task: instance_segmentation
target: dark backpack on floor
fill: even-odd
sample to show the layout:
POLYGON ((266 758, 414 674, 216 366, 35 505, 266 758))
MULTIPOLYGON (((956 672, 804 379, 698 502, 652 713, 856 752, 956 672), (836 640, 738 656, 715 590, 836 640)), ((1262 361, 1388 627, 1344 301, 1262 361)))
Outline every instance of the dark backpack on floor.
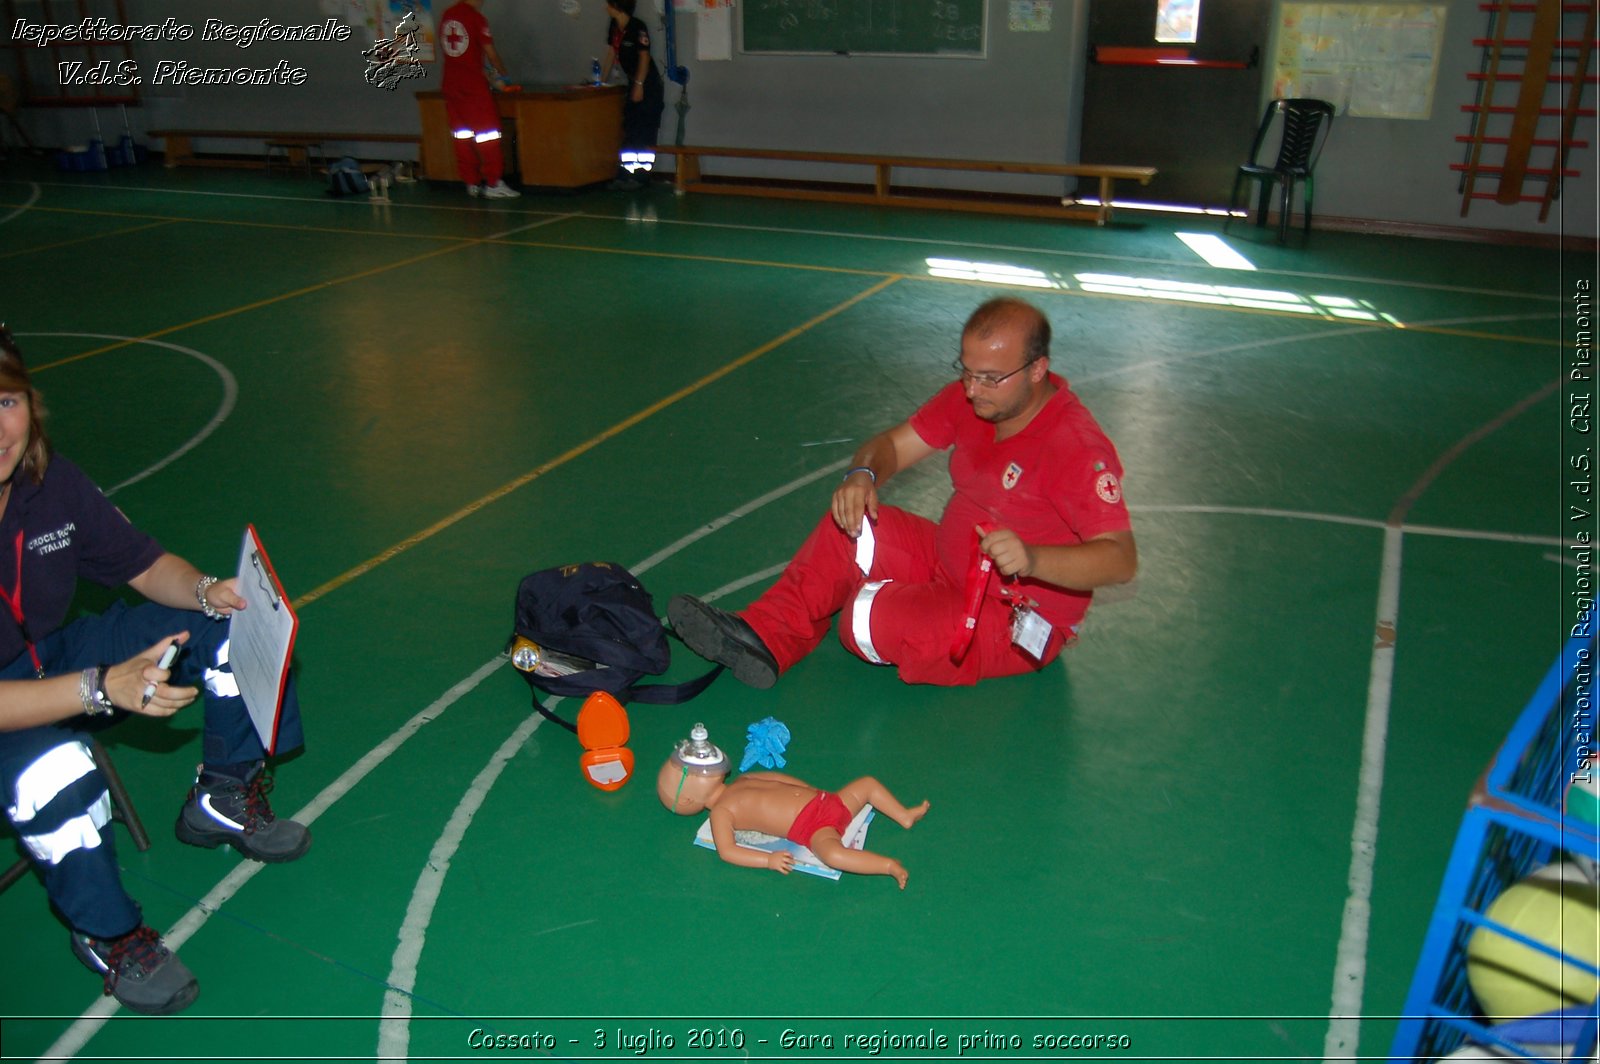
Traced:
POLYGON ((341 196, 367 194, 370 190, 370 185, 358 162, 354 158, 345 157, 332 164, 328 169, 329 184, 328 193, 335 196, 341 196))
POLYGON ((607 691, 620 701, 668 705, 684 702, 701 693, 722 671, 720 664, 696 679, 678 684, 639 684, 641 678, 666 672, 671 660, 667 634, 653 606, 651 596, 628 570, 616 563, 590 562, 537 571, 522 579, 515 602, 514 631, 507 648, 531 690, 534 707, 547 718, 574 732, 576 726, 550 712, 540 701, 538 692, 580 699, 597 690, 607 691))

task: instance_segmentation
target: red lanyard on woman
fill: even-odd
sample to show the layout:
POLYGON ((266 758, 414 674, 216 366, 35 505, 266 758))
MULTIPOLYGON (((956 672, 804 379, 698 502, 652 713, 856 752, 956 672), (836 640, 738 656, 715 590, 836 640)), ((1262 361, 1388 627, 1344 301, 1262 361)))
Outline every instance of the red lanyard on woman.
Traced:
POLYGON ((24 531, 19 528, 15 539, 16 573, 14 587, 8 592, 0 585, 0 598, 10 609, 12 616, 20 630, 35 668, 36 676, 42 680, 45 676, 45 671, 27 627, 22 607, 22 574, 24 531))

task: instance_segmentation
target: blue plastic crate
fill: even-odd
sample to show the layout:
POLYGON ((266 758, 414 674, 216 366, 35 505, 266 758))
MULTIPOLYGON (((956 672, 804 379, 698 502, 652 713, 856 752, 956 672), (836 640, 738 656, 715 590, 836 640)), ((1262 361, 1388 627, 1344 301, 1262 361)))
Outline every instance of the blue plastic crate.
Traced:
MULTIPOLYGON (((1478 1012, 1467 980, 1466 945, 1477 926, 1486 926, 1539 951, 1558 957, 1562 954, 1485 918, 1484 913, 1500 893, 1535 869, 1567 855, 1600 862, 1600 839, 1593 825, 1567 818, 1562 811, 1567 785, 1594 748, 1595 722, 1596 637, 1593 624, 1568 642, 1508 734, 1463 817, 1391 1051, 1392 1062, 1433 1061, 1470 1041, 1493 1045, 1519 1057, 1549 1061, 1505 1035, 1506 1028, 1491 1027, 1478 1012)), ((1572 1047, 1569 1060, 1588 1060, 1597 1042, 1594 1007, 1565 1028, 1572 1047)), ((1600 976, 1600 970, 1585 961, 1566 956, 1565 963, 1600 976)))

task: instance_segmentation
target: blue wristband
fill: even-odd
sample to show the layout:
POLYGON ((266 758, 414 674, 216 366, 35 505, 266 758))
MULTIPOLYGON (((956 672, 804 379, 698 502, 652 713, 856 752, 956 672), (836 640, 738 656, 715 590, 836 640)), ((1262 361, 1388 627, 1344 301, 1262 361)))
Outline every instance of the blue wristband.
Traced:
POLYGON ((858 472, 866 472, 874 484, 876 483, 876 474, 869 466, 858 466, 852 468, 845 473, 843 479, 847 479, 858 472))

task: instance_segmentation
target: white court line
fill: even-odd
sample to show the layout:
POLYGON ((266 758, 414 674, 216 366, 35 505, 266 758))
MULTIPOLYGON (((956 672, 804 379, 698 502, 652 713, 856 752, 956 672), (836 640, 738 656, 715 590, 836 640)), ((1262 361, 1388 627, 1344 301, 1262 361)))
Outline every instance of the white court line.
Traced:
MULTIPOLYGON (((1219 355, 1273 347, 1288 343, 1311 342, 1319 344, 1345 336, 1404 335, 1406 330, 1375 330, 1372 325, 1328 329, 1312 334, 1299 334, 1293 337, 1276 337, 1242 342, 1189 353, 1149 359, 1142 362, 1121 366, 1083 375, 1065 374, 1074 388, 1078 386, 1157 367, 1163 368, 1219 355)), ((1413 323, 1415 328, 1434 328, 1517 320, 1543 320, 1550 316, 1541 312, 1515 315, 1476 316, 1433 320, 1413 323)))
MULTIPOLYGON (((944 248, 971 248, 983 251, 1039 255, 1056 258, 1085 259, 1170 267, 1186 271, 1195 269, 1194 264, 1171 259, 1054 248, 892 235, 713 222, 679 219, 657 219, 657 225, 816 237, 845 241, 872 241, 944 248)), ((1312 281, 1371 284, 1386 287, 1535 300, 1558 303, 1562 297, 1536 293, 1339 274, 1257 267, 1257 276, 1283 276, 1312 281)), ((315 198, 132 186, 82 186, 64 182, 44 183, 81 190, 85 189, 170 195, 196 195, 229 198, 272 200, 300 203, 322 202, 332 204, 361 203, 362 199, 350 197, 315 198)), ((479 211, 481 207, 394 202, 382 205, 414 211, 479 211)), ((560 217, 627 223, 626 216, 574 212, 560 217)), ((519 208, 524 213, 541 213, 532 208, 519 208)))
MULTIPOLYGON (((364 756, 292 818, 309 825, 428 722, 435 719, 503 663, 504 657, 498 654, 364 756)), ((174 951, 206 922, 208 917, 264 866, 244 860, 163 937, 174 951)), ((69 1059, 77 1054, 119 1008, 114 998, 99 998, 39 1059, 69 1059)), ((759 579, 759 575, 718 589, 719 595, 759 579)), ((703 531, 684 538, 685 546, 707 533, 703 531)), ((817 472, 800 479, 806 483, 822 474, 817 472)), ((1265 345, 1252 343, 1234 346, 1240 349, 1265 345)), ((1293 342, 1301 337, 1284 337, 1277 342, 1293 342)), ((1220 353, 1236 348, 1230 347, 1207 353, 1220 353)), ((654 556, 646 562, 653 564, 661 559, 654 556)), ((1364 967, 1364 942, 1360 958, 1364 967)), ((1114 374, 1096 374, 1096 379, 1114 374)), ((834 463, 830 468, 839 468, 843 463, 834 463)))
MULTIPOLYGON (((427 931, 451 863, 474 816, 508 762, 539 727, 544 717, 535 711, 520 724, 494 754, 466 791, 431 851, 413 889, 392 959, 378 1035, 377 1058, 387 1061, 405 1061, 409 1054, 409 1023, 418 962, 425 947, 427 931)), ((702 538, 844 466, 845 459, 824 466, 770 491, 714 520, 629 568, 636 577, 702 538)))
MULTIPOLYGON (((1131 513, 1190 513, 1268 517, 1340 524, 1376 529, 1391 528, 1388 522, 1377 519, 1310 511, 1295 511, 1271 508, 1199 504, 1149 504, 1129 506, 1131 513)), ((1562 546, 1561 538, 1521 533, 1449 528, 1437 526, 1403 523, 1398 528, 1408 534, 1550 546, 1562 546)))
POLYGON ((635 575, 639 575, 693 543, 717 531, 736 520, 828 474, 843 469, 850 459, 846 458, 828 464, 753 500, 692 532, 647 558, 632 569, 635 575))
POLYGON ((409 1052, 409 1021, 418 965, 426 943, 426 933, 452 861, 476 813, 508 763, 539 727, 544 718, 536 712, 527 716, 499 747, 468 788, 433 847, 412 892, 391 961, 379 1027, 377 1058, 383 1060, 405 1060, 409 1052))
POLYGON ((706 602, 713 602, 746 587, 778 575, 787 568, 788 562, 786 561, 755 572, 717 588, 699 597, 706 602))
POLYGON ((40 198, 42 191, 40 185, 34 182, 27 182, 32 191, 26 202, 14 209, 4 217, 0 217, 0 224, 7 223, 29 210, 40 198))
POLYGON ((1470 432, 1441 455, 1396 502, 1388 517, 1381 563, 1355 814, 1351 836, 1351 861, 1333 979, 1328 1027, 1324 1042, 1324 1064, 1348 1061, 1358 1052, 1370 925, 1371 897, 1375 866, 1388 727, 1392 703, 1394 658, 1397 641, 1404 517, 1447 467, 1473 446, 1512 421, 1555 391, 1562 381, 1557 378, 1470 432))
POLYGON ((145 344, 166 348, 196 359, 210 367, 222 381, 224 396, 216 412, 201 430, 178 448, 153 465, 103 492, 107 497, 160 471, 196 447, 214 432, 227 418, 236 404, 238 389, 236 378, 221 362, 194 349, 164 341, 109 334, 53 332, 39 333, 17 333, 21 336, 64 337, 87 338, 145 344))
MULTIPOLYGON (((438 718, 505 662, 504 655, 497 654, 469 676, 452 687, 361 758, 291 818, 308 826, 425 726, 438 718)), ((195 933, 242 887, 267 865, 242 859, 238 865, 162 937, 175 952, 195 933)), ((102 997, 88 1009, 37 1060, 61 1060, 75 1057, 119 1007, 115 999, 102 997)))

